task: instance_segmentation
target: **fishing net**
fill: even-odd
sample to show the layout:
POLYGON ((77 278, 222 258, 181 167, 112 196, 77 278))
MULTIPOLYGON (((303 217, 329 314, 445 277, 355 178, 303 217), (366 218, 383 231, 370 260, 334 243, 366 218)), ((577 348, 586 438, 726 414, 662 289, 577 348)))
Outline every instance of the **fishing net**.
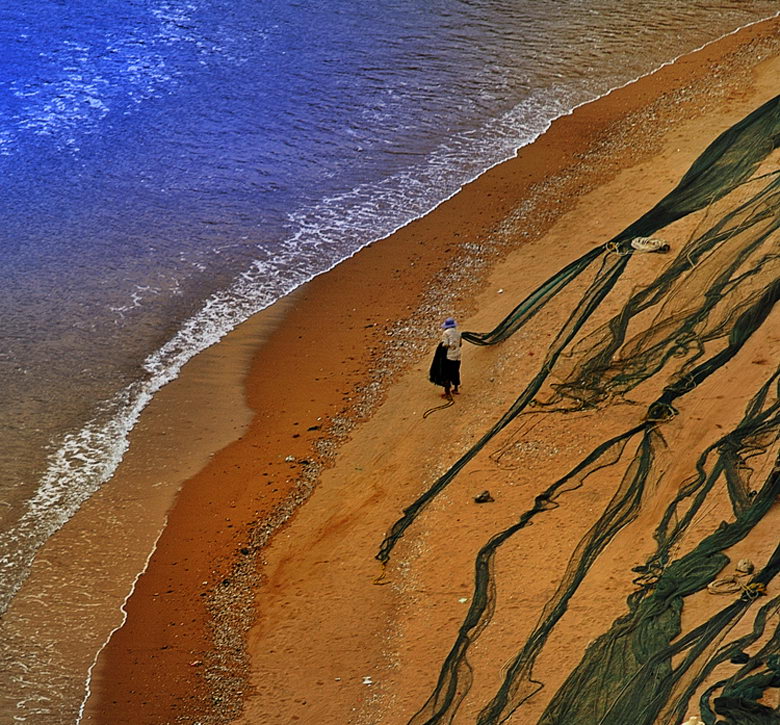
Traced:
MULTIPOLYGON (((763 328, 780 294, 780 248, 776 231, 780 220, 780 175, 773 153, 780 142, 780 97, 768 102, 714 140, 664 199, 620 234, 577 259, 532 292, 489 333, 463 332, 463 339, 475 345, 492 345, 507 340, 556 299, 568 294, 567 313, 534 376, 506 412, 439 479, 403 512, 380 546, 377 559, 385 565, 399 541, 428 505, 487 444, 522 414, 562 414, 601 410, 638 389, 654 391, 632 425, 597 445, 558 480, 551 482, 509 528, 494 534, 477 553, 472 601, 430 696, 409 724, 451 723, 473 683, 468 651, 489 624, 497 606, 494 558, 501 547, 538 517, 562 504, 564 494, 586 485, 591 477, 608 468, 621 471, 607 505, 576 546, 558 584, 524 643, 520 643, 493 695, 482 705, 477 725, 526 720, 519 709, 541 691, 545 684, 534 677, 534 666, 548 639, 598 558, 622 529, 638 518, 649 490, 654 490, 661 474, 657 462, 668 448, 663 431, 702 385, 713 381, 763 328), (663 244, 647 246, 665 227, 695 212, 700 217, 696 228, 652 280, 633 290, 619 283, 626 270, 647 252, 665 251, 663 244), (604 318, 605 305, 615 312, 604 318)), ((766 362, 768 371, 753 391, 738 423, 699 453, 695 464, 657 520, 652 555, 632 573, 636 590, 626 599, 626 612, 590 645, 536 721, 541 725, 621 725, 625 723, 678 725, 689 710, 699 712, 706 725, 779 723, 777 711, 757 701, 780 682, 780 628, 774 625, 780 601, 761 598, 780 568, 780 547, 707 619, 684 634, 681 623, 684 598, 705 590, 730 561, 724 551, 745 539, 767 514, 780 493, 780 462, 776 445, 780 434, 780 372, 766 362), (686 536, 706 505, 724 489, 732 515, 692 546, 686 536), (709 686, 711 675, 738 654, 749 659, 734 675, 709 686), (728 638, 752 616, 751 633, 728 638), (748 657, 744 649, 760 647, 748 657)))

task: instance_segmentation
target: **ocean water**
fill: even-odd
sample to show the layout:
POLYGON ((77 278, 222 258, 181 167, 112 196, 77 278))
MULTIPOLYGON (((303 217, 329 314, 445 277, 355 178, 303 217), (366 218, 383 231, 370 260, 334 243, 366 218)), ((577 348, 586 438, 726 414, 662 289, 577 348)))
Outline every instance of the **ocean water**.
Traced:
MULTIPOLYGON (((127 436, 142 409, 191 357, 216 341, 242 321, 358 250, 435 207, 467 182, 542 134, 553 119, 740 27, 777 13, 776 0, 380 0, 376 2, 284 0, 129 0, 19 1, 0 8, 0 521, 0 614, 9 606, 39 549, 111 475, 127 449, 127 436)), ((23 683, 0 675, 1 703, 28 686, 48 691, 48 703, 0 709, 0 722, 56 722, 72 722, 77 704, 43 682, 23 683)))

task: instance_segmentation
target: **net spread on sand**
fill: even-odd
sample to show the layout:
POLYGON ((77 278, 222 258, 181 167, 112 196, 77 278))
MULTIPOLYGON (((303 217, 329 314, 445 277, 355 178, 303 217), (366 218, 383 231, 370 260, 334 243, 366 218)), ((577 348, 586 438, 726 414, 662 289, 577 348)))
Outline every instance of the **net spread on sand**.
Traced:
MULTIPOLYGON (((395 546, 428 505, 490 441, 521 415, 564 414, 602 409, 654 380, 659 393, 642 408, 634 423, 593 448, 564 476, 545 487, 512 526, 491 536, 476 555, 473 596, 431 694, 409 724, 451 723, 473 683, 469 651, 493 617, 497 604, 494 558, 502 546, 539 516, 564 504, 562 495, 585 485, 591 475, 608 467, 619 470, 610 500, 574 550, 552 596, 546 602, 528 636, 505 667, 499 685, 482 706, 476 723, 527 722, 520 709, 545 687, 533 674, 536 661, 585 577, 615 536, 642 513, 646 492, 658 484, 657 458, 670 446, 663 431, 698 388, 718 374, 761 331, 780 294, 780 247, 776 233, 780 216, 780 172, 771 157, 780 142, 780 97, 768 102, 714 140, 665 198, 616 237, 584 254, 538 287, 489 333, 464 332, 463 339, 478 346, 505 342, 576 281, 581 288, 535 374, 512 405, 451 468, 403 512, 380 546, 376 559, 387 565, 395 546), (687 242, 675 248, 657 277, 614 298, 611 294, 629 265, 641 264, 647 250, 632 240, 665 238, 662 229, 694 212, 701 218, 687 242), (618 309, 604 324, 585 326, 607 300, 618 309)), ((717 613, 684 632, 681 621, 684 601, 724 573, 730 561, 724 551, 746 538, 776 502, 780 489, 777 443, 780 430, 780 373, 772 359, 760 384, 746 394, 740 421, 691 458, 699 458, 654 521, 654 552, 629 575, 636 587, 626 601, 626 611, 590 644, 536 721, 542 725, 679 724, 693 711, 707 724, 766 725, 780 722, 779 712, 759 701, 767 688, 780 686, 779 597, 765 597, 766 586, 780 570, 780 547, 766 552, 751 575, 741 577, 739 591, 717 600, 717 613), (684 538, 695 518, 725 490, 731 511, 728 517, 693 545, 684 538), (733 663, 728 678, 713 682, 712 673, 724 663, 733 663), (748 616, 753 625, 736 637, 729 633, 748 616)))

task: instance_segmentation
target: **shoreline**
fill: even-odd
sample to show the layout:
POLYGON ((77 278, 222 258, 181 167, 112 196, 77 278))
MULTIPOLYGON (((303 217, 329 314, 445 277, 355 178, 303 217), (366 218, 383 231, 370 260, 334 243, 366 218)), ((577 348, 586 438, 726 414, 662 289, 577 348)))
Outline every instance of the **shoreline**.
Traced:
MULTIPOLYGON (((594 150, 593 129, 601 124, 600 132, 640 109, 660 91, 668 93, 690 81, 681 65, 698 64, 700 74, 718 53, 710 44, 696 61, 688 57, 557 120, 547 133, 513 159, 490 170, 429 215, 408 225, 391 237, 369 246, 331 271, 306 284, 285 320, 260 348, 251 367, 247 393, 256 417, 245 434, 217 453, 207 467, 185 484, 148 566, 128 602, 128 621, 116 632, 96 670, 94 702, 88 702, 83 722, 164 722, 192 711, 206 719, 201 707, 214 693, 206 678, 228 665, 226 660, 210 661, 210 622, 238 606, 251 619, 253 607, 245 601, 255 584, 252 557, 262 558, 268 531, 264 521, 286 507, 281 519, 307 497, 313 481, 332 463, 334 451, 349 435, 355 421, 365 420, 382 398, 385 383, 428 348, 425 333, 436 319, 453 308, 461 318, 473 315, 476 306, 464 299, 509 245, 496 230, 514 214, 519 199, 530 199, 516 187, 548 186, 548 173, 559 178, 559 187, 582 194, 620 172, 621 162, 602 149, 606 168, 585 173, 585 180, 565 177, 584 149, 594 150), (456 254, 463 243, 477 249, 477 260, 466 263, 452 300, 442 299, 430 284, 446 255, 456 254), (300 350, 323 329, 328 331, 327 350, 305 362, 300 350), (246 488, 247 480, 258 481, 271 470, 277 478, 271 497, 246 488), (293 400, 286 390, 263 389, 263 379, 271 369, 298 397, 293 400), (170 623, 187 611, 184 633, 174 638, 170 623), (163 692, 154 670, 163 667, 173 675, 163 692), (414 320, 404 332, 393 326, 412 312, 414 320), (220 485, 228 499, 216 503, 210 487, 220 485), (388 285, 397 291, 401 299, 383 300, 388 285), (192 523, 206 511, 210 520, 197 522, 199 533, 192 532, 192 523), (178 563, 188 564, 192 573, 171 572, 178 563), (349 399, 363 395, 374 399, 370 406, 349 399), (366 379, 366 371, 386 368, 385 374, 366 379), (293 391, 294 384, 305 379, 307 390, 293 391), (240 576, 249 581, 241 591, 235 591, 240 576), (214 601, 218 615, 198 600, 214 601), (380 332, 366 348, 364 337, 380 332), (322 421, 336 419, 327 432, 322 421), (198 541, 208 550, 192 552, 198 541), (302 367, 290 372, 290 359, 302 367), (417 268, 412 276, 406 268, 411 262, 417 268), (239 475, 230 468, 242 465, 239 475)), ((245 686, 239 672, 212 704, 214 723, 237 714, 245 686)), ((542 199, 547 215, 539 230, 526 230, 524 244, 537 237, 577 201, 575 193, 556 205, 542 199)), ((226 649, 236 649, 246 623, 225 620, 226 649)), ((733 34, 717 44, 741 45, 733 34)))
MULTIPOLYGON (((124 623, 124 605, 149 562, 181 483, 206 465, 212 455, 240 435, 251 419, 251 412, 244 402, 243 383, 254 351, 284 318, 290 300, 240 326, 223 339, 223 344, 208 349, 189 362, 185 373, 156 394, 131 433, 129 449, 109 485, 103 486, 83 504, 80 511, 41 548, 29 574, 3 618, 3 633, 29 654, 28 660, 13 661, 14 670, 28 674, 43 666, 64 674, 81 673, 84 679, 60 676, 55 679, 73 703, 84 703, 97 657, 114 631, 124 623), (69 623, 56 634, 57 654, 42 657, 52 637, 50 621, 69 623), (42 597, 49 603, 45 610, 39 606, 42 597)), ((47 683, 45 672, 36 679, 47 683)))

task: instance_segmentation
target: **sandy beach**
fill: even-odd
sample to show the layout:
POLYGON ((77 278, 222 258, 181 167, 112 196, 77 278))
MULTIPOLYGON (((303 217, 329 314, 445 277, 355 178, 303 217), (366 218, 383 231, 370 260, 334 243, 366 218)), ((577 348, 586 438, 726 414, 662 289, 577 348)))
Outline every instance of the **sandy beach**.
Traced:
MULTIPOLYGON (((475 560, 486 543, 539 503, 537 497, 601 445, 646 421, 648 407, 676 377, 674 359, 631 389, 582 408, 562 404, 555 393, 588 354, 588 341, 622 312, 627 299, 663 275, 694 239, 756 190, 748 183, 723 200, 703 204, 656 232, 672 248, 668 254, 633 254, 615 286, 577 333, 528 407, 489 438, 393 544, 385 567, 375 558, 387 533, 409 507, 498 422, 548 360, 557 336, 601 273, 591 268, 506 341, 490 346, 464 345, 462 393, 451 407, 422 415, 445 402, 426 376, 443 317, 454 315, 463 331, 489 332, 520 302, 567 265, 611 240, 665 197, 715 138, 778 94, 780 19, 746 28, 556 121, 550 130, 515 158, 487 172, 439 208, 310 282, 285 303, 250 322, 234 356, 246 359, 212 375, 230 380, 219 396, 223 409, 203 400, 192 372, 154 415, 175 438, 185 401, 214 426, 177 470, 184 480, 153 554, 125 606, 127 619, 111 638, 94 667, 82 723, 368 724, 441 722, 586 723, 546 711, 591 644, 627 611, 626 599, 639 589, 636 569, 652 557, 664 512, 696 470, 698 457, 741 423, 751 400, 775 372, 780 346, 780 317, 775 308, 723 366, 675 402, 676 414, 645 433, 655 447, 646 485, 630 513, 602 540, 594 535, 633 472, 634 438, 612 462, 562 487, 532 524, 511 535, 489 563, 491 600, 471 626, 463 622, 475 609, 475 560), (529 637, 541 642, 499 714, 482 716, 529 637), (451 681, 442 668, 461 634, 469 656, 451 681), (446 705, 436 682, 452 684, 455 704, 446 705), (582 570, 576 567, 586 543, 595 553, 582 570), (486 490, 494 500, 480 505, 473 499, 486 490)), ((779 595, 777 582, 768 581, 764 592, 670 689, 656 722, 677 724, 694 713, 706 687, 737 672, 728 658, 707 672, 702 664, 715 647, 752 631, 757 609, 779 595)), ((714 280, 727 260, 714 253, 701 259, 657 306, 632 320, 629 339, 684 315, 699 302, 693 280, 714 280)), ((671 562, 683 557, 735 515, 727 486, 717 484, 672 546, 671 562)), ((780 512, 776 504, 727 553, 726 574, 744 557, 764 568, 776 547, 780 512)), ((707 621, 740 594, 713 596, 704 587, 686 593, 682 607, 682 634, 707 621)), ((752 447, 749 501, 760 501, 778 453, 776 427, 752 447)), ((766 259, 745 283, 745 304, 777 275, 777 235, 762 241, 766 259)), ((750 654, 776 652, 777 607, 768 612, 767 632, 743 648, 750 654)), ((728 348, 730 316, 723 312, 723 326, 700 338, 704 358, 728 348)), ((778 171, 777 150, 763 158, 755 176, 778 171)), ((777 689, 769 688, 762 703, 778 709, 777 689)), ((144 459, 158 435, 133 449, 144 459)), ((747 272, 747 257, 733 274, 747 272)))

